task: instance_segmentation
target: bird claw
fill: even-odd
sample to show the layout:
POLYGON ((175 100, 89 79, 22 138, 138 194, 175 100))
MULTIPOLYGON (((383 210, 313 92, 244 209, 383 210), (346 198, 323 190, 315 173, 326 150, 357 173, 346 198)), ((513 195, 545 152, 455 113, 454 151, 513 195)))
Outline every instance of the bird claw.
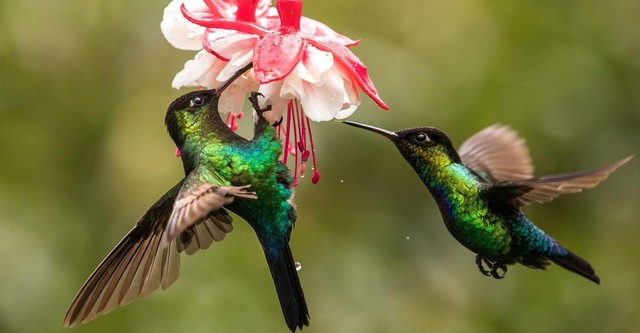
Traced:
POLYGON ((281 117, 277 122, 272 125, 274 127, 280 126, 281 125, 283 121, 283 117, 281 117))
POLYGON ((494 263, 494 265, 492 268, 491 272, 491 276, 495 278, 496 279, 503 279, 506 274, 507 270, 507 266, 503 264, 494 263), (503 272, 501 274, 499 271, 499 270, 503 272))
POLYGON ((269 111, 273 108, 272 107, 271 105, 267 105, 263 108, 261 108, 258 101, 258 97, 264 97, 264 95, 258 92, 251 92, 249 97, 248 98, 254 110, 260 114, 264 112, 269 111))
POLYGON ((479 255, 476 255, 475 260, 477 266, 479 270, 483 275, 487 276, 491 276, 491 272, 493 268, 493 263, 484 258, 479 255), (485 264, 487 268, 485 270, 485 264))
POLYGON ((476 255, 475 260, 477 266, 481 273, 486 276, 491 276, 496 279, 502 279, 506 274, 507 270, 507 266, 498 262, 494 262, 479 255, 476 255))

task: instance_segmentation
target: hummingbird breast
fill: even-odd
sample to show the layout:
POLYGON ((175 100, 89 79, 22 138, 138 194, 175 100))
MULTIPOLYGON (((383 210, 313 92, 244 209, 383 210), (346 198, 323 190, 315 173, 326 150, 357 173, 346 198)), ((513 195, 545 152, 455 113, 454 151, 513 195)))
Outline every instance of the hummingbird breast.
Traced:
POLYGON ((470 250, 489 258, 498 258, 510 252, 511 239, 509 227, 503 221, 502 217, 491 209, 486 201, 481 198, 480 193, 481 186, 477 178, 462 166, 452 165, 437 173, 443 181, 430 180, 425 182, 438 205, 447 228, 455 239, 470 250))
POLYGON ((290 201, 293 192, 291 186, 292 181, 291 177, 284 177, 284 182, 282 174, 288 175, 286 167, 279 159, 282 149, 279 140, 267 129, 263 135, 251 141, 246 141, 235 144, 221 146, 211 150, 206 162, 213 166, 228 183, 235 186, 250 185, 250 190, 256 192, 258 199, 254 200, 236 200, 227 207, 247 221, 257 233, 268 239, 272 237, 279 241, 289 234, 295 217, 295 210, 290 201))

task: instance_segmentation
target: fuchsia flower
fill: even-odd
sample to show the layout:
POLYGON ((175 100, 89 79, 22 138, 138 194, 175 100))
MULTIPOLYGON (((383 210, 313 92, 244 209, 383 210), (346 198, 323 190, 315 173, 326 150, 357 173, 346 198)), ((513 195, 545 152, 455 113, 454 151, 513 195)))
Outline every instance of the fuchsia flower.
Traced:
MULTIPOLYGON (((221 112, 236 112, 242 108, 247 93, 256 90, 266 96, 262 103, 272 105, 272 111, 265 113, 266 118, 273 123, 280 121, 286 112, 285 144, 295 159, 296 174, 304 175, 309 154, 313 159, 314 175, 311 182, 316 183, 319 177, 316 165, 309 120, 320 121, 345 118, 351 115, 360 104, 359 90, 363 91, 383 109, 388 110, 370 79, 365 66, 348 48, 360 43, 339 34, 320 22, 302 16, 302 0, 276 0, 276 8, 269 7, 271 1, 257 0, 186 0, 184 4, 174 0, 165 10, 165 15, 161 27, 167 39, 178 48, 200 50, 195 59, 187 62, 184 70, 177 74, 173 83, 173 87, 194 86, 216 87, 239 69, 253 61, 253 69, 232 85, 221 99, 221 112), (307 141, 311 149, 307 149, 307 141)), ((231 115, 230 123, 235 123, 235 117, 231 115)), ((283 159, 287 163, 287 153, 283 159)))

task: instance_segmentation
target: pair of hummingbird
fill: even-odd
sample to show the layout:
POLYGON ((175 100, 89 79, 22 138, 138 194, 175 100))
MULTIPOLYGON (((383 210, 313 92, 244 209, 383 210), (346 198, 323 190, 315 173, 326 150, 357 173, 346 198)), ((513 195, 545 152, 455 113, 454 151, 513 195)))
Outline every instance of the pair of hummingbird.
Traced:
MULTIPOLYGON (((156 202, 93 272, 75 297, 64 319, 64 326, 71 326, 89 321, 118 307, 147 296, 155 290, 168 288, 178 277, 180 252, 193 253, 223 239, 233 229, 227 208, 246 220, 255 231, 263 248, 287 326, 292 332, 309 324, 309 313, 288 241, 296 218, 295 206, 291 203, 293 178, 279 157, 283 150, 274 128, 261 114, 270 107, 260 108, 256 92, 249 98, 255 111, 254 139, 248 140, 231 131, 221 118, 217 107, 220 96, 226 87, 252 65, 247 65, 217 89, 191 92, 178 98, 169 106, 165 120, 170 135, 181 153, 185 177, 156 202)), ((375 132, 391 140, 413 168, 436 200, 447 228, 456 240, 476 254, 476 265, 483 274, 502 279, 509 265, 519 263, 532 268, 544 269, 551 261, 596 283, 600 281, 589 263, 565 248, 535 225, 522 213, 521 208, 533 202, 542 203, 551 200, 561 194, 577 192, 594 186, 632 158, 626 158, 607 166, 583 172, 534 178, 532 164, 524 141, 508 127, 496 125, 488 127, 470 138, 456 151, 448 137, 441 131, 432 127, 421 127, 394 132, 359 123, 344 121, 349 125, 375 132)))

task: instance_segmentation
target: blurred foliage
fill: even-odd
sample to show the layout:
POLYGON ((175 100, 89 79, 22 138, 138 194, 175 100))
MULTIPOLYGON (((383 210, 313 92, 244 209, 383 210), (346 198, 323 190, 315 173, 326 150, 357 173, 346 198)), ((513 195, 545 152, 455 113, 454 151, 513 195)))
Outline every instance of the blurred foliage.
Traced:
MULTIPOLYGON (((61 332, 64 312, 86 277, 151 204, 181 177, 181 166, 163 124, 165 108, 180 93, 170 88, 172 77, 194 53, 174 49, 163 39, 159 27, 166 1, 3 0, 0 4, 0 183, 0 332, 61 332)), ((457 243, 445 229, 433 200, 391 144, 373 134, 331 122, 313 125, 322 178, 318 186, 303 178, 296 197, 300 215, 291 241, 294 254, 303 267, 300 273, 311 313, 311 326, 304 332, 540 332, 625 332, 640 328, 640 263, 638 259, 640 172, 638 157, 595 189, 527 209, 527 214, 540 226, 593 264, 603 281, 600 287, 553 265, 546 273, 515 266, 501 282, 481 275, 473 263, 473 255, 457 243)), ((495 121, 511 125, 527 139, 539 175, 592 168, 640 151, 640 2, 632 0, 594 2, 481 0, 477 1, 306 1, 304 13, 363 43, 354 50, 364 62, 391 112, 381 111, 363 95, 363 105, 352 119, 391 129, 428 125, 441 128, 457 143, 495 121)), ((238 217, 235 231, 223 242, 192 257, 183 256, 181 277, 173 287, 74 329, 78 332, 180 332, 286 332, 264 257, 250 227, 238 217)))

